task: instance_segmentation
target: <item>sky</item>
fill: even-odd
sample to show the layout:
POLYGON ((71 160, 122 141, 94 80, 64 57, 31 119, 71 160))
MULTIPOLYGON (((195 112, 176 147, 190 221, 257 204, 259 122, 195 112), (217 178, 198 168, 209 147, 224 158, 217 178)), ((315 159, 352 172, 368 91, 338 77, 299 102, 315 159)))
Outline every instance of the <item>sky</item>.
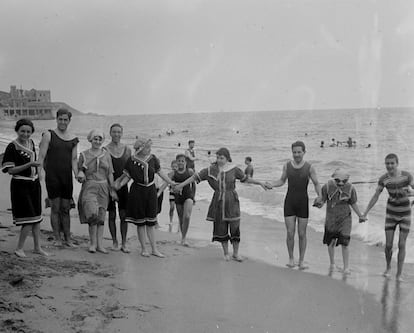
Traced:
POLYGON ((11 84, 28 89, 50 89, 53 101, 62 101, 83 112, 94 112, 102 114, 130 114, 274 110, 391 107, 414 107, 414 1, 410 0, 138 0, 54 0, 2 0, 0 26, 0 90, 8 91, 11 84))

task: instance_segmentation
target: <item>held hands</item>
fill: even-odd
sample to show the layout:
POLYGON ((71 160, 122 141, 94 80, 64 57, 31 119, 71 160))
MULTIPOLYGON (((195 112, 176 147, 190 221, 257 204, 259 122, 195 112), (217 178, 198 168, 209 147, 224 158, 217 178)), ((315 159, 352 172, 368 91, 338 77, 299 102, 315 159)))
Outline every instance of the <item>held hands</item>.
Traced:
POLYGON ((37 167, 41 166, 41 163, 38 161, 33 161, 29 162, 29 163, 31 167, 37 167))
POLYGON ((363 223, 368 220, 365 213, 359 216, 359 223, 363 223))
POLYGON ((112 187, 110 190, 110 195, 113 201, 119 201, 119 200, 116 190, 112 187))
MULTIPOLYGON (((264 184, 264 188, 265 190, 269 190, 273 189, 273 185, 269 182, 267 180, 264 184)), ((263 188, 263 185, 262 186, 263 188)))
POLYGON ((414 196, 414 191, 413 189, 409 187, 405 187, 404 189, 403 187, 403 190, 406 194, 408 196, 414 196))
POLYGON ((118 179, 114 181, 112 188, 116 191, 117 191, 121 188, 120 184, 121 186, 119 179, 121 178, 118 178, 118 179))
POLYGON ((322 198, 318 197, 316 198, 315 199, 313 205, 313 206, 318 208, 322 208, 324 203, 323 202, 322 198))
POLYGON ((269 188, 265 185, 267 184, 264 182, 260 182, 259 184, 266 192, 269 188))
POLYGON ((183 187, 182 184, 179 184, 174 182, 171 186, 172 186, 171 188, 174 193, 178 193, 182 191, 183 187))
POLYGON ((79 183, 84 183, 86 179, 86 177, 83 171, 79 171, 77 176, 76 178, 79 183))

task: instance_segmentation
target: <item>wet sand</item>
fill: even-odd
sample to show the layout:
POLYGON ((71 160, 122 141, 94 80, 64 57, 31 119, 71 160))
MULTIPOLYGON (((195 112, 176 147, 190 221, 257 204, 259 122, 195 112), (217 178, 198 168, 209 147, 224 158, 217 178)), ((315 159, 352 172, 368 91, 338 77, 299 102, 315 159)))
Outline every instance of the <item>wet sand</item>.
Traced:
MULTIPOLYGON (((223 261, 219 247, 210 243, 208 239, 200 241, 193 240, 190 248, 180 246, 177 242, 178 234, 157 231, 158 244, 161 251, 167 255, 165 259, 140 257, 135 228, 129 228, 130 255, 111 251, 108 255, 88 253, 87 227, 80 225, 76 217, 71 218, 75 242, 80 246, 76 249, 60 249, 52 246, 49 219, 47 215, 42 223, 42 245, 53 256, 44 258, 32 253, 32 239, 28 238, 25 248, 28 258, 20 259, 13 254, 19 231, 11 222, 8 186, 9 176, 1 174, 0 185, 4 189, 0 201, 0 248, 1 252, 0 285, 0 304, 1 324, 5 332, 127 332, 350 332, 394 332, 388 329, 394 324, 397 332, 403 332, 400 318, 404 303, 399 307, 388 305, 406 295, 402 288, 394 289, 394 281, 384 286, 382 294, 386 296, 382 303, 367 291, 355 288, 341 281, 317 274, 280 267, 249 258, 242 263, 223 261)), ((198 202, 195 207, 192 220, 195 232, 198 226, 210 228, 204 221, 207 206, 206 202, 198 202)), ((160 220, 162 226, 166 220, 168 201, 165 203, 160 220)), ((105 246, 110 247, 111 243, 106 229, 105 246)), ((282 244, 284 237, 282 233, 274 238, 282 244)), ((246 249, 242 243, 241 250, 242 254, 246 249)))

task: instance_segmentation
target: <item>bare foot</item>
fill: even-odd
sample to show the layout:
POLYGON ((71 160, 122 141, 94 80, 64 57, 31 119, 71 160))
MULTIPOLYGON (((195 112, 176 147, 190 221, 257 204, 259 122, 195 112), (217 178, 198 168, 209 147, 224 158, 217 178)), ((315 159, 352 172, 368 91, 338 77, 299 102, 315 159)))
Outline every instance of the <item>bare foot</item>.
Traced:
POLYGON ((240 256, 238 255, 234 255, 233 254, 232 259, 238 262, 243 262, 244 259, 240 256))
POLYGON ((351 273, 351 271, 348 267, 347 269, 343 269, 342 271, 344 275, 350 275, 351 273))
POLYGON ((165 255, 160 252, 156 250, 157 251, 153 251, 151 254, 154 256, 161 258, 165 258, 165 255))
POLYGON ((113 244, 111 248, 112 251, 118 251, 119 250, 119 246, 118 242, 113 242, 113 244))
POLYGON ((15 255, 21 258, 26 258, 26 255, 22 249, 20 250, 15 250, 14 253, 15 255))
POLYGON ((60 247, 64 246, 63 245, 62 241, 61 240, 57 240, 53 242, 53 246, 60 247))
POLYGON ((296 265, 294 261, 294 259, 289 259, 288 265, 287 263, 286 266, 290 268, 294 268, 296 265))
POLYGON ((399 282, 403 282, 404 280, 401 275, 396 275, 396 281, 399 282))
POLYGON ((92 246, 90 246, 88 250, 90 253, 95 253, 96 252, 96 248, 92 246))
POLYGON ((33 252, 33 253, 38 254, 44 256, 50 256, 50 254, 46 252, 42 249, 41 248, 39 249, 35 249, 33 252))
POLYGON ((226 261, 230 261, 230 257, 229 254, 224 254, 224 260, 226 261))
POLYGON ((386 269, 383 274, 384 277, 386 278, 390 278, 390 269, 386 269))
POLYGON ((185 247, 190 247, 189 243, 185 240, 181 240, 181 245, 185 247))
POLYGON ((97 247, 96 251, 104 254, 108 254, 108 252, 105 248, 101 247, 97 247))
POLYGON ((302 262, 300 262, 298 266, 299 266, 299 270, 305 270, 309 268, 309 267, 302 262))
POLYGON ((66 246, 70 248, 77 248, 78 246, 73 243, 69 241, 67 241, 66 243, 65 241, 65 246, 66 246))
POLYGON ((146 257, 150 257, 150 254, 146 251, 142 251, 141 254, 141 256, 146 257))
POLYGON ((130 253, 130 249, 128 247, 124 246, 121 247, 121 252, 126 253, 130 253))
POLYGON ((333 272, 334 271, 336 267, 335 264, 330 264, 329 268, 329 272, 333 272))

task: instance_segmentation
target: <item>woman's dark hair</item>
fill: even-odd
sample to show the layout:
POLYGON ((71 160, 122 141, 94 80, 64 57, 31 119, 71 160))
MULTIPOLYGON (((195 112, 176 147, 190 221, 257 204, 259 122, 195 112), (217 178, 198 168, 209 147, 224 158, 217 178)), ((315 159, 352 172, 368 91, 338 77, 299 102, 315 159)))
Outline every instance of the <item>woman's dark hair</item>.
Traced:
POLYGON ((226 157, 226 158, 228 162, 232 162, 232 161, 229 150, 228 149, 223 147, 218 150, 217 149, 216 155, 218 155, 226 157))
POLYGON ((399 162, 398 157, 396 154, 392 153, 388 154, 385 158, 385 160, 391 159, 395 159, 398 165, 399 162))
POLYGON ((25 125, 30 126, 32 130, 32 134, 35 131, 33 123, 31 120, 24 118, 22 118, 16 122, 15 129, 16 133, 19 129, 19 128, 25 125))
POLYGON ((118 127, 121 128, 122 132, 123 130, 122 124, 121 126, 119 123, 115 123, 111 125, 110 128, 110 133, 114 127, 118 127))

